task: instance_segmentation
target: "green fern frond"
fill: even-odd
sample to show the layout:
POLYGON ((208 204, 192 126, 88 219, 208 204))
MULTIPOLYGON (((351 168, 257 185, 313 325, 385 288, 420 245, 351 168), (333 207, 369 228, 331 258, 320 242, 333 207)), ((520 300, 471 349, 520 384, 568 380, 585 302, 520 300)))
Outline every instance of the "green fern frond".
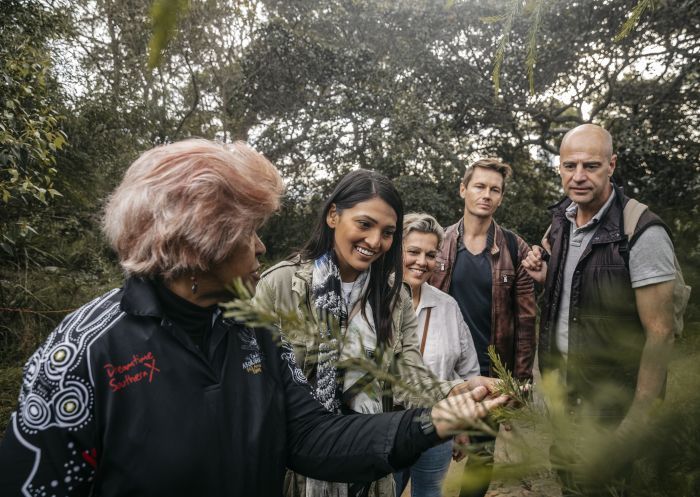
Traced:
POLYGON ((542 19, 542 15, 546 1, 547 0, 536 0, 534 3, 531 15, 531 20, 528 33, 528 50, 526 62, 530 94, 535 95, 534 84, 534 68, 536 63, 537 47, 537 34, 539 31, 542 19))
POLYGON ((637 4, 631 12, 630 16, 624 24, 614 39, 615 42, 619 42, 630 34, 635 28, 639 22, 642 16, 647 10, 654 10, 660 7, 664 2, 661 0, 639 0, 637 4))
POLYGON ((512 30, 515 20, 522 10, 522 4, 521 0, 511 0, 508 10, 502 17, 502 26, 501 35, 496 52, 494 62, 494 68, 492 74, 494 85, 494 97, 497 98, 500 88, 500 80, 501 68, 505 58, 506 49, 510 39, 510 34, 512 30))

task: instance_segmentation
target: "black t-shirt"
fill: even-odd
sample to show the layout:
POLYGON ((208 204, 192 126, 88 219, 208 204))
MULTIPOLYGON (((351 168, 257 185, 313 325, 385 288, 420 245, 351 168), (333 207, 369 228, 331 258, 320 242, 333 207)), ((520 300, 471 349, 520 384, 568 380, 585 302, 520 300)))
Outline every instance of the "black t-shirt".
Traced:
POLYGON ((450 284, 449 293, 457 302, 473 338, 480 366, 480 374, 488 377, 490 363, 487 352, 491 339, 492 272, 490 250, 493 244, 495 227, 492 222, 488 232, 485 249, 479 254, 472 254, 464 245, 462 224, 458 232, 458 247, 450 284))

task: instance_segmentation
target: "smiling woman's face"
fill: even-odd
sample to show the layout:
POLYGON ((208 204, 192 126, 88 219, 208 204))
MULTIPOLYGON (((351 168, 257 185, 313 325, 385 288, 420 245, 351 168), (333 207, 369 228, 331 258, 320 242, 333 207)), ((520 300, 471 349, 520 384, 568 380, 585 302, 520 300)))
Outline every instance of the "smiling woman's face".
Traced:
POLYGON ((429 279, 436 266, 436 260, 438 253, 438 236, 433 233, 426 233, 415 231, 411 231, 404 237, 403 246, 403 279, 414 291, 429 279))
POLYGON ((354 281, 360 273, 368 269, 373 262, 377 260, 391 248, 397 223, 397 214, 391 206, 379 197, 374 198, 358 203, 354 206, 338 212, 334 204, 330 207, 326 220, 329 227, 334 230, 334 250, 337 258, 342 281, 347 282, 354 281))

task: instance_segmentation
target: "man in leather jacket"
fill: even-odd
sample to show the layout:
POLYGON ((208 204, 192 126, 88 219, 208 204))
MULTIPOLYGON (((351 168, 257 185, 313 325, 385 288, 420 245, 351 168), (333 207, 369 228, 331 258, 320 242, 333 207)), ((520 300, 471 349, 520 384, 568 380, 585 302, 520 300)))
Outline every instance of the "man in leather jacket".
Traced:
MULTIPOLYGON (((522 238, 500 226, 494 220, 494 215, 503 199, 507 179, 511 173, 510 166, 495 159, 482 159, 469 166, 460 185, 460 195, 464 202, 463 218, 446 229, 444 243, 439 254, 444 267, 431 278, 430 283, 455 298, 473 337, 482 376, 493 376, 494 372, 487 354, 488 345, 493 345, 505 366, 520 380, 531 380, 535 351, 535 315, 536 311, 533 281, 520 263, 530 248, 522 238)), ((470 458, 464 471, 477 471, 481 474, 489 474, 492 462, 492 443, 487 443, 483 453, 485 465, 477 462, 477 458, 470 458)), ((480 497, 486 494, 490 480, 490 476, 479 489, 461 491, 461 497, 480 497)))

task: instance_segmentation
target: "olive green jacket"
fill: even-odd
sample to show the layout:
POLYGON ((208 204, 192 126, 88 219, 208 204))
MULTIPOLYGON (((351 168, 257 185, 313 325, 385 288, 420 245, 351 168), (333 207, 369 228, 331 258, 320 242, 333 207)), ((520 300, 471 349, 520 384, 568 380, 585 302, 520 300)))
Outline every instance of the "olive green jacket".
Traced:
MULTIPOLYGON (((295 260, 281 262, 264 272, 256 290, 254 301, 264 309, 275 311, 279 317, 280 329, 293 346, 297 363, 310 380, 315 373, 315 359, 321 338, 318 331, 317 313, 312 311, 310 302, 313 261, 302 261, 297 257, 295 260), (285 315, 294 317, 298 320, 308 319, 312 320, 304 331, 295 331, 296 326, 285 327, 285 315)), ((446 397, 451 388, 462 381, 438 381, 424 364, 419 349, 417 334, 417 320, 408 291, 402 288, 399 302, 392 311, 393 329, 393 340, 392 347, 395 370, 402 381, 414 387, 417 392, 403 391, 397 388, 392 388, 393 402, 409 407, 414 407, 430 405, 446 397), (428 389, 420 385, 435 385, 436 388, 428 389)), ((306 477, 287 470, 284 492, 285 497, 306 497, 306 477)), ((395 484, 391 474, 372 483, 369 490, 369 497, 395 497, 395 484)), ((384 370, 388 371, 391 361, 382 361, 384 370)))
MULTIPOLYGON (((318 332, 317 314, 311 309, 310 299, 313 262, 298 259, 281 262, 266 271, 257 287, 255 297, 256 303, 266 309, 273 310, 280 316, 280 328, 293 346, 297 362, 308 379, 315 373, 315 359, 321 338, 318 332), (301 333, 285 329, 284 316, 295 312, 297 318, 305 318, 313 321, 305 332, 301 333)), ((394 387, 394 401, 406 407, 427 407, 446 397, 449 391, 463 380, 447 381, 438 381, 425 365, 420 354, 417 332, 417 318, 412 306, 411 297, 406 289, 402 289, 399 301, 392 312, 393 330, 393 340, 392 347, 395 371, 400 379, 416 391, 409 391, 394 387), (425 388, 433 384, 435 388, 425 388)), ((383 361, 383 368, 387 372, 392 361, 383 361)))

